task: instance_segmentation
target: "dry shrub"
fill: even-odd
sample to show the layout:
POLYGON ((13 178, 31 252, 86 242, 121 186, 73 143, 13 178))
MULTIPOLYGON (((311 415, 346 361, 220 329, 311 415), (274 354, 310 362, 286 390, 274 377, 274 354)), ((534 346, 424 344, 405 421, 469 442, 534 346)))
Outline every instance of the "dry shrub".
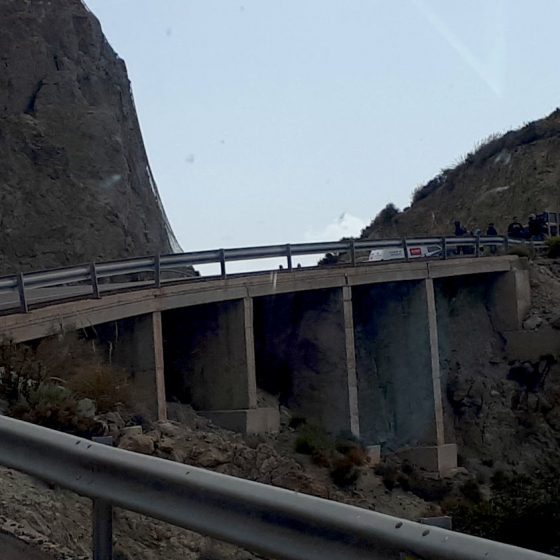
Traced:
POLYGON ((310 424, 304 424, 295 442, 295 451, 301 453, 311 455, 312 460, 315 464, 329 469, 330 475, 334 483, 341 487, 346 487, 356 482, 360 475, 359 467, 367 463, 367 455, 363 445, 350 437, 342 437, 336 440, 331 437, 320 427, 310 424))
POLYGON ((560 236, 555 236, 546 240, 546 244, 548 249, 547 254, 548 258, 556 258, 560 257, 560 236))
POLYGON ((534 252, 528 246, 524 245, 516 245, 514 246, 510 246, 507 252, 508 255, 513 255, 521 257, 529 258, 533 258, 534 252))
POLYGON ((353 461, 349 457, 343 456, 337 456, 332 462, 332 467, 330 473, 331 478, 336 485, 340 487, 347 487, 352 485, 358 480, 360 473, 353 461))
POLYGON ((67 380, 66 386, 79 398, 90 398, 96 402, 98 412, 103 413, 116 410, 121 407, 128 407, 130 404, 130 384, 128 380, 128 376, 123 372, 105 364, 95 362, 86 366, 67 380))
POLYGON ((92 433, 95 429, 95 421, 91 418, 85 418, 78 405, 81 399, 92 399, 98 412, 115 411, 129 403, 129 389, 126 374, 106 364, 103 355, 93 343, 81 340, 75 334, 62 337, 48 337, 37 345, 4 343, 0 345, 0 399, 7 401, 9 414, 20 419, 53 428, 80 434, 92 433))
POLYGON ((353 439, 340 439, 336 441, 336 450, 350 460, 354 465, 361 466, 365 465, 367 462, 367 452, 361 442, 353 439))

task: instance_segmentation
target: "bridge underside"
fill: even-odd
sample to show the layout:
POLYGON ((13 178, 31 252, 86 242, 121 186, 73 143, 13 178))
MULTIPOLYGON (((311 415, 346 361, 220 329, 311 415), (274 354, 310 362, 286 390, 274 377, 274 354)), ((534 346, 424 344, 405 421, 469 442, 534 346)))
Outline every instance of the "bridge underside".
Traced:
POLYGON ((452 424, 443 391, 456 348, 464 343, 464 333, 456 327, 470 318, 457 322, 457 298, 465 293, 476 292, 476 310, 463 306, 460 312, 486 318, 497 331, 516 331, 529 304, 528 272, 513 258, 487 258, 445 263, 376 266, 377 274, 349 269, 327 270, 321 273, 274 274, 265 282, 253 280, 243 287, 237 279, 218 282, 215 292, 202 284, 196 292, 184 287, 168 287, 144 292, 142 298, 127 293, 92 301, 83 313, 71 304, 31 311, 37 321, 29 324, 26 336, 21 318, 0 318, 0 328, 17 340, 36 339, 51 333, 56 325, 68 330, 94 324, 98 340, 111 347, 112 359, 131 373, 134 385, 148 415, 161 418, 187 404, 226 427, 246 432, 273 431, 279 428, 278 406, 263 406, 257 395, 263 390, 295 414, 320 425, 334 435, 350 433, 371 445, 381 445, 384 452, 401 452, 428 470, 443 471, 457 464, 452 424), (471 271, 464 267, 471 261, 471 271))

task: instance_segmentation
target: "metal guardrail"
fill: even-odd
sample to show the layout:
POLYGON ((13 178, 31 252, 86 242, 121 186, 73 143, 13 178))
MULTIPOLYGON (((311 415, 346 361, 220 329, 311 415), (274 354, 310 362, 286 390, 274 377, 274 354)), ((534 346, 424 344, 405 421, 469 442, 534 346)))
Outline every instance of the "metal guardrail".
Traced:
POLYGON ((0 416, 0 464, 61 486, 94 500, 94 560, 110 560, 112 543, 112 506, 134 511, 280 560, 393 560, 405 552, 426 560, 551 560, 551 556, 438 528, 432 527, 355 507, 237 478, 174 462, 117 449, 10 418, 0 416))
MULTIPOLYGON (((272 258, 286 258, 286 270, 294 270, 293 259, 299 256, 334 253, 347 259, 344 264, 361 265, 359 254, 378 249, 402 249, 403 260, 417 258, 410 249, 432 246, 440 246, 439 258, 481 256, 484 247, 490 247, 492 252, 500 248, 506 251, 511 245, 525 243, 500 236, 468 236, 462 237, 425 237, 402 239, 374 240, 350 240, 330 242, 304 243, 210 250, 186 253, 134 258, 111 262, 89 264, 60 269, 26 273, 0 278, 0 295, 17 293, 18 297, 11 309, 25 312, 29 310, 28 294, 30 290, 87 284, 91 289, 89 293, 73 294, 74 298, 101 297, 101 281, 148 273, 153 279, 153 285, 157 287, 176 278, 167 279, 163 273, 174 274, 180 273, 179 267, 183 267, 183 280, 188 267, 215 263, 220 265, 220 277, 227 277, 226 262, 272 258)), ((65 294, 50 293, 49 303, 69 297, 65 294)), ((111 285, 111 291, 132 289, 130 280, 126 285, 111 285)), ((541 242, 528 242, 532 248, 538 250, 545 245, 541 242)), ((146 286, 145 278, 141 280, 142 286, 146 286)))

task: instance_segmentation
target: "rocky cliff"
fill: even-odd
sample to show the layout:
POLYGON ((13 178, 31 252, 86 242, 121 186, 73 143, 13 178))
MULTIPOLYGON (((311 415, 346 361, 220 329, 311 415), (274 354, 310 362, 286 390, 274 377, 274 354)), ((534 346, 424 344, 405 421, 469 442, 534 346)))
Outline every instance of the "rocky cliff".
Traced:
POLYGON ((85 261, 109 259, 171 251, 176 243, 166 218, 148 163, 125 65, 108 44, 97 19, 80 0, 1 0, 0 5, 0 274, 14 271, 67 265, 85 261))
POLYGON ((389 205, 363 232, 363 237, 374 238, 409 235, 436 234, 453 234, 453 220, 460 220, 470 231, 480 227, 484 232, 489 222, 495 222, 499 233, 504 233, 513 215, 517 216, 526 223, 528 214, 547 210, 560 211, 560 109, 547 117, 500 136, 494 136, 483 142, 456 167, 442 170, 441 174, 414 192, 412 206, 400 213, 389 205))

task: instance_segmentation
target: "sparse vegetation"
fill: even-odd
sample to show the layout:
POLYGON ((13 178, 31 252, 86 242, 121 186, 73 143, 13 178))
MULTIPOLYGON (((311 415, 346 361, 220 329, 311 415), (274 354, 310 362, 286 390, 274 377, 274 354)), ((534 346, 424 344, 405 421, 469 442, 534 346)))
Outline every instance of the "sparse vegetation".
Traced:
POLYGON ((315 464, 329 469, 331 478, 335 484, 341 487, 346 487, 355 483, 360 475, 360 467, 367 464, 367 454, 362 443, 349 435, 345 435, 339 438, 332 438, 320 427, 310 424, 303 424, 295 443, 295 451, 301 453, 310 455, 315 464))
POLYGON ((509 475, 498 470, 491 479, 492 498, 488 500, 482 499, 472 500, 479 494, 461 499, 454 498, 446 501, 443 506, 446 511, 453 516, 455 529, 467 533, 551 554, 560 554, 560 483, 556 473, 535 473, 530 477, 523 475, 509 475))
POLYGON ((507 254, 509 255, 513 255, 527 258, 531 259, 534 257, 534 253, 529 246, 525 245, 517 245, 509 247, 507 254))
POLYGON ((555 236, 546 240, 546 244, 548 248, 547 256, 550 258, 560 258, 560 236, 555 236))
POLYGON ((98 428, 94 414, 118 410, 126 406, 129 401, 129 390, 126 374, 102 361, 104 356, 90 343, 79 340, 77 336, 69 336, 64 338, 52 337, 44 340, 36 346, 6 342, 0 345, 0 399, 7 414, 20 419, 48 427, 82 435, 93 435, 98 428))

